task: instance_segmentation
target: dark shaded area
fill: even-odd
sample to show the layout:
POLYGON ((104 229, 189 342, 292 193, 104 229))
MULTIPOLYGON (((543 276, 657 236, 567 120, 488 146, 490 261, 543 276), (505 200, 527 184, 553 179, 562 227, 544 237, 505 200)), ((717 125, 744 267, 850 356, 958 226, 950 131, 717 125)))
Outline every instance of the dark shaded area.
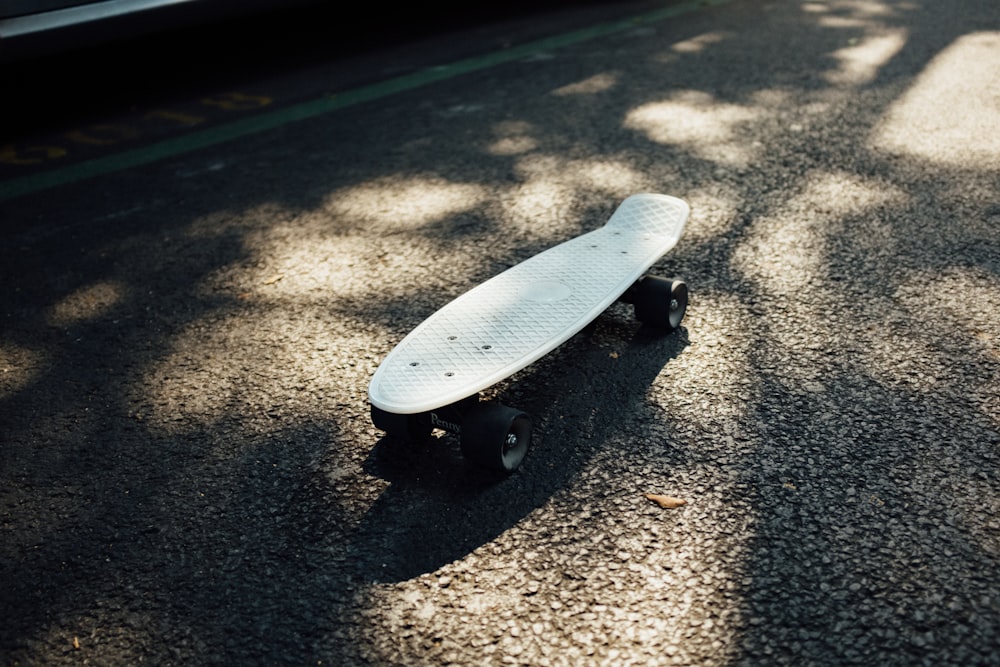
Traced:
POLYGON ((523 467, 509 477, 476 468, 462 458, 457 437, 449 435, 415 446, 386 436, 378 442, 364 468, 392 484, 366 513, 348 551, 362 567, 358 575, 380 582, 404 581, 434 571, 486 544, 511 527, 513 517, 525 517, 570 482, 622 425, 619 416, 640 408, 651 381, 687 346, 685 329, 669 335, 622 318, 625 308, 615 307, 585 331, 502 385, 498 400, 529 412, 536 421, 532 447, 523 467), (628 340, 624 352, 612 358, 603 344, 611 340, 628 340), (574 390, 561 383, 569 367, 574 368, 574 390))
MULTIPOLYGON (((348 7, 328 0, 298 0, 283 8, 268 2, 251 3, 239 9, 215 10, 222 16, 180 14, 157 29, 136 21, 123 21, 91 38, 86 33, 73 39, 76 48, 38 47, 39 53, 11 59, 0 67, 0 89, 7 91, 0 142, 60 129, 70 122, 77 126, 139 107, 148 107, 234 88, 300 68, 316 67, 318 63, 356 62, 356 67, 339 73, 344 88, 384 78, 384 72, 368 70, 357 58, 420 43, 423 52, 412 64, 415 68, 480 52, 518 38, 510 29, 523 33, 521 39, 564 30, 615 15, 628 15, 654 3, 633 1, 611 8, 595 0, 448 4, 442 3, 361 4, 348 7), (436 58, 434 40, 446 40, 445 54, 436 58)), ((48 38, 46 42, 60 43, 58 38, 48 38)))

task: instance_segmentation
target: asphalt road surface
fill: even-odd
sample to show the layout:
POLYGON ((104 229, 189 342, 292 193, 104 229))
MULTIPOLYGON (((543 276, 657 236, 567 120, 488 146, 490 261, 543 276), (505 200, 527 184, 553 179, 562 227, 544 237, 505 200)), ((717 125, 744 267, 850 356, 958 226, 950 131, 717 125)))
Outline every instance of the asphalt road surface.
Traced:
POLYGON ((635 5, 633 15, 599 6, 559 8, 564 20, 511 17, 503 29, 474 25, 349 52, 323 53, 267 68, 155 86, 75 115, 72 100, 34 125, 5 130, 0 163, 0 653, 1 664, 587 665, 1000 665, 1000 37, 1000 7, 992 0, 941 3, 886 0, 735 0, 635 5), (414 446, 385 439, 370 423, 365 389, 378 362, 404 334, 447 300, 546 247, 601 225, 624 197, 643 190, 677 195, 693 206, 687 234, 656 270, 688 280, 692 298, 682 330, 666 337, 641 327, 623 304, 492 394, 536 417, 535 441, 519 472, 499 479, 466 464, 452 435, 414 446), (644 494, 680 497, 686 505, 663 509, 644 494))

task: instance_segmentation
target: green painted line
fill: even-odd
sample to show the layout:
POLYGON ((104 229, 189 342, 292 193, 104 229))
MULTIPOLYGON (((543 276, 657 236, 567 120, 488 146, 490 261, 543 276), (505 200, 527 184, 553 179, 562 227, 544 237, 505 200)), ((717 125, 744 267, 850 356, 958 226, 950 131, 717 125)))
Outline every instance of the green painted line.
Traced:
POLYGON ((222 125, 73 165, 0 183, 0 202, 58 186, 143 165, 233 140, 370 101, 409 91, 465 74, 523 59, 542 52, 553 50, 634 28, 638 25, 655 23, 688 14, 710 6, 726 4, 732 0, 687 0, 662 9, 545 38, 511 48, 434 67, 333 95, 241 119, 222 125))

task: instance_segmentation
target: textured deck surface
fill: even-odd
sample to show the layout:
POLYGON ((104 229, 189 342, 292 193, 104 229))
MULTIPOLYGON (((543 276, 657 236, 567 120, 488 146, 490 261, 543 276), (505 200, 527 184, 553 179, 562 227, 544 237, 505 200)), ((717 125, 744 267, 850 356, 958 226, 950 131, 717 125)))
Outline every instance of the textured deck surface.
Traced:
POLYGON ((407 335, 379 366, 369 386, 370 402, 382 409, 399 413, 423 412, 451 403, 488 387, 537 360, 583 328, 610 305, 659 258, 676 244, 685 226, 689 210, 685 201, 665 195, 643 194, 631 196, 622 203, 605 226, 548 249, 477 286, 440 309, 407 335))

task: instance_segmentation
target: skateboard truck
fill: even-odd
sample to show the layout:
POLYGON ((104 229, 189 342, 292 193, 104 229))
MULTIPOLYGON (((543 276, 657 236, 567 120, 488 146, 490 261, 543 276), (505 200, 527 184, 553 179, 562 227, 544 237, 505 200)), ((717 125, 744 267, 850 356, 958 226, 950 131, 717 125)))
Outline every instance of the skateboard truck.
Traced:
POLYGON ((636 318, 641 322, 670 331, 678 328, 685 314, 688 300, 688 289, 686 283, 678 278, 668 279, 651 275, 644 275, 619 297, 619 301, 633 305, 636 318))
POLYGON ((430 411, 412 414, 400 414, 388 412, 372 405, 371 416, 374 425, 391 436, 414 442, 427 440, 435 427, 458 436, 464 458, 484 467, 510 473, 519 466, 530 445, 532 420, 526 413, 493 401, 480 401, 478 394, 430 411))

